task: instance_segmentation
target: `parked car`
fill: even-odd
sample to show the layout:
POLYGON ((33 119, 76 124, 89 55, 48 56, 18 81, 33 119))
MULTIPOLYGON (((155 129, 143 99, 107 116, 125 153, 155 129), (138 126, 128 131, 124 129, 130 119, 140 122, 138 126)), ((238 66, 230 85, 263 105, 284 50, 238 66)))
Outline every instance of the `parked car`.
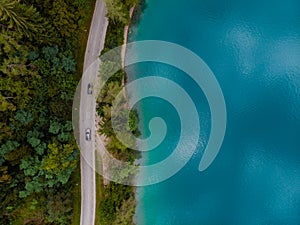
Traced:
POLYGON ((91 129, 89 128, 88 127, 85 131, 85 137, 87 141, 90 141, 91 139, 91 129))
POLYGON ((92 94, 93 85, 90 83, 89 82, 87 89, 87 94, 90 95, 92 94))

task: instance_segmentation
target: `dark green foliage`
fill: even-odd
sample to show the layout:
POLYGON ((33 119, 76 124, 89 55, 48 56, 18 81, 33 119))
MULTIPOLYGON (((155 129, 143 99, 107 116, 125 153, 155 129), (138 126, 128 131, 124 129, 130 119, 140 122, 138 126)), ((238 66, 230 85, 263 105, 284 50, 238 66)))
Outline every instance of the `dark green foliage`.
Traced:
POLYGON ((129 128, 131 132, 137 136, 141 135, 140 134, 138 128, 138 120, 139 122, 138 114, 136 110, 131 110, 129 113, 129 119, 128 124, 129 122, 129 128))
MULTIPOLYGON (((133 187, 129 186, 122 185, 111 182, 103 191, 103 198, 101 202, 100 203, 100 218, 101 224, 107 225, 109 224, 113 224, 113 221, 117 220, 116 219, 116 214, 127 200, 131 198, 133 191, 133 187)), ((132 216, 130 219, 132 220, 132 216)))
POLYGON ((46 209, 47 215, 47 222, 52 223, 63 225, 69 225, 70 218, 72 210, 72 197, 70 193, 71 192, 63 192, 59 191, 57 192, 51 191, 48 196, 47 201, 46 209))
MULTIPOLYGON (((45 19, 37 12, 36 8, 31 5, 27 5, 15 0, 1 0, 0 5, 0 20, 3 24, 2 25, 8 29, 14 30, 22 34, 28 38, 37 40, 36 37, 42 38, 46 37, 44 35, 49 27, 49 26, 45 19)), ((37 39, 40 40, 42 39, 37 39)))
POLYGON ((23 125, 27 125, 29 123, 33 120, 33 117, 31 113, 29 112, 27 112, 23 110, 18 110, 15 115, 14 118, 23 125))
POLYGON ((119 22, 123 24, 123 27, 126 23, 127 24, 130 22, 129 11, 132 6, 136 5, 138 1, 136 0, 105 0, 106 5, 108 13, 107 11, 107 14, 108 18, 113 22, 119 22))
POLYGON ((131 195, 129 198, 123 201, 121 207, 117 210, 115 218, 114 225, 130 225, 134 224, 133 217, 134 219, 135 211, 135 206, 136 204, 134 195, 131 195))
POLYGON ((118 21, 114 23, 109 23, 109 25, 107 29, 105 45, 104 50, 101 52, 104 53, 116 47, 123 45, 124 24, 118 21))
POLYGON ((7 155, 9 153, 16 149, 20 145, 17 141, 13 141, 9 140, 7 141, 3 144, 1 145, 0 150, 0 166, 4 163, 7 155))
POLYGON ((73 97, 77 83, 75 76, 76 71, 75 52, 77 47, 79 35, 83 28, 78 25, 85 19, 90 0, 78 0, 74 1, 66 0, 0 0, 0 144, 0 224, 70 224, 72 209, 72 197, 69 193, 71 188, 70 177, 78 164, 79 154, 72 132, 71 114, 73 97))

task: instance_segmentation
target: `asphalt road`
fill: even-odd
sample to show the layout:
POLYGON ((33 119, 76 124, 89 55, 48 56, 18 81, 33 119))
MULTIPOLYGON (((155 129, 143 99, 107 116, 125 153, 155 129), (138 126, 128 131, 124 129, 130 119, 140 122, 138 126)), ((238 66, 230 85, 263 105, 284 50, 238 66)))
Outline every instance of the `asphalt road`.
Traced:
POLYGON ((80 103, 79 113, 80 117, 79 126, 80 131, 81 167, 81 212, 80 225, 94 225, 95 222, 96 198, 95 164, 95 117, 96 101, 94 95, 88 95, 87 90, 88 84, 93 82, 98 74, 100 61, 97 60, 104 45, 105 37, 108 21, 106 17, 106 8, 103 0, 97 0, 96 3, 90 30, 84 61, 84 75, 81 82, 80 103), (91 128, 91 140, 87 142, 85 135, 85 131, 87 128, 91 128))

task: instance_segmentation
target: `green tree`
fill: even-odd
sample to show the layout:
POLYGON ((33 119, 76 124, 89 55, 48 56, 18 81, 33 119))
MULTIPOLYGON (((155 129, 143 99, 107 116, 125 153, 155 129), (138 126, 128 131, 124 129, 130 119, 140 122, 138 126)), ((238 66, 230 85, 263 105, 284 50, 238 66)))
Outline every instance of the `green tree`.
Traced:
POLYGON ((28 124, 33 120, 33 115, 29 112, 24 111, 26 110, 18 110, 16 113, 14 118, 18 121, 23 125, 27 125, 28 124))
MULTIPOLYGON (((76 166, 77 160, 76 158, 77 150, 74 144, 59 144, 58 142, 54 142, 48 145, 48 152, 47 156, 44 157, 42 163, 42 168, 47 171, 55 174, 58 175, 62 174, 62 176, 65 176, 64 171, 68 171, 69 167, 70 168, 74 169, 76 166)), ((64 177, 60 179, 64 180, 64 177)))
POLYGON ((4 163, 8 153, 18 148, 21 145, 18 142, 9 140, 4 143, 6 144, 2 144, 0 148, 0 166, 4 163))
POLYGON ((72 208, 72 196, 70 192, 63 192, 59 191, 57 192, 51 191, 48 196, 47 200, 46 211, 48 215, 47 216, 47 221, 50 223, 64 225, 69 225, 70 223, 72 208))
POLYGON ((33 89, 33 85, 36 83, 35 79, 38 80, 39 78, 35 70, 33 65, 27 62, 27 55, 29 50, 27 46, 23 46, 19 44, 21 37, 19 36, 14 36, 14 38, 5 33, 0 32, 0 98, 0 111, 5 112, 9 110, 14 110, 17 108, 24 108, 27 104, 30 101, 33 89))
POLYGON ((11 183, 12 179, 12 176, 10 175, 8 170, 8 166, 0 166, 0 184, 3 183, 9 183, 7 184, 11 183))
POLYGON ((118 0, 105 0, 106 5, 107 9, 107 14, 108 18, 115 22, 118 21, 124 24, 128 24, 129 22, 129 13, 122 1, 118 0))
POLYGON ((61 124, 59 122, 55 121, 52 120, 50 123, 50 125, 49 132, 53 134, 58 134, 61 128, 61 124))
POLYGON ((0 5, 0 21, 9 29, 13 29, 26 36, 27 37, 32 37, 35 35, 43 34, 47 26, 43 19, 34 7, 23 4, 16 0, 1 0, 0 5))

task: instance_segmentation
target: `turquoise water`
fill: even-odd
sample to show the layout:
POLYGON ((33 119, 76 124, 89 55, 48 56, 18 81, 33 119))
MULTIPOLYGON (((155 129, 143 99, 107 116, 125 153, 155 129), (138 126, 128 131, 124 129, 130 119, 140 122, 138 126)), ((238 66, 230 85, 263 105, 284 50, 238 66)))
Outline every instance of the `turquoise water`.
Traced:
MULTIPOLYGON (((137 195, 138 203, 136 213, 137 225, 293 225, 300 224, 300 11, 300 2, 296 0, 247 0, 148 0, 145 10, 138 25, 132 28, 131 41, 152 39, 174 42, 190 49, 200 56, 208 65, 214 73, 222 89, 226 101, 227 113, 227 126, 226 135, 220 152, 213 164, 204 172, 198 172, 198 165, 210 131, 210 111, 204 95, 197 85, 181 71, 166 65, 155 63, 143 63, 129 69, 129 80, 152 75, 163 76, 180 84, 195 101, 200 115, 201 132, 197 151, 190 162, 175 176, 159 184, 138 188, 137 195)), ((168 133, 163 143, 150 153, 144 155, 144 161, 150 164, 157 162, 167 157, 175 147, 180 133, 180 124, 178 115, 174 107, 162 99, 154 98, 146 98, 137 105, 141 119, 141 128, 144 136, 150 135, 146 125, 154 117, 163 117, 168 127, 168 133)), ((159 83, 149 84, 149 88, 164 89, 159 83)), ((172 90, 167 90, 172 94, 172 90)))

